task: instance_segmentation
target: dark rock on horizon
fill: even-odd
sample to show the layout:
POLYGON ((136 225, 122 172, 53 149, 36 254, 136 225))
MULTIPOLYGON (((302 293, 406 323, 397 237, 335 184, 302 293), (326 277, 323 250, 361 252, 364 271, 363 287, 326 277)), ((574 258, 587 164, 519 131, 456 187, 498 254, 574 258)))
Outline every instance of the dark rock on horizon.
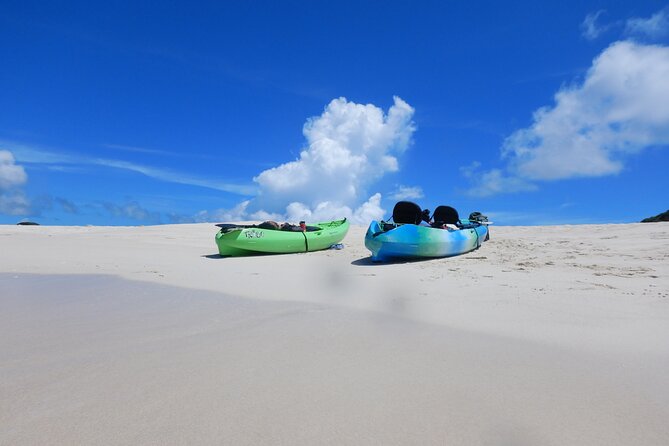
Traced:
POLYGON ((39 223, 28 221, 21 221, 23 222, 18 222, 17 225, 39 225, 39 223))
POLYGON ((643 219, 641 222, 662 222, 669 221, 669 210, 666 211, 655 216, 643 219))

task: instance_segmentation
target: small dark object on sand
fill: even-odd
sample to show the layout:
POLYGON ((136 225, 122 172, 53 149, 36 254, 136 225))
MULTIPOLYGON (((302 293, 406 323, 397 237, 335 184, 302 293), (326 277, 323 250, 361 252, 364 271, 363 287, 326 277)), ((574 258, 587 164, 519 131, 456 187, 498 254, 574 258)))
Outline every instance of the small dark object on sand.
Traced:
POLYGON ((17 225, 39 225, 39 223, 28 221, 20 221, 22 222, 18 222, 17 225))

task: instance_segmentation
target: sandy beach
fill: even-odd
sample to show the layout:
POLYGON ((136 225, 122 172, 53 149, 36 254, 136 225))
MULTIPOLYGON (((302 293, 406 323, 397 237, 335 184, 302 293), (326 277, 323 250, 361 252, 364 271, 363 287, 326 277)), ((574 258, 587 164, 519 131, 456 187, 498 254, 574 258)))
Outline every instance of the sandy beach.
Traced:
POLYGON ((0 226, 0 445, 66 444, 405 445, 666 445, 669 430, 669 223, 527 227, 492 227, 491 240, 476 251, 458 257, 374 265, 363 243, 365 227, 352 226, 342 249, 290 255, 223 258, 217 255, 213 224, 113 227, 0 226))

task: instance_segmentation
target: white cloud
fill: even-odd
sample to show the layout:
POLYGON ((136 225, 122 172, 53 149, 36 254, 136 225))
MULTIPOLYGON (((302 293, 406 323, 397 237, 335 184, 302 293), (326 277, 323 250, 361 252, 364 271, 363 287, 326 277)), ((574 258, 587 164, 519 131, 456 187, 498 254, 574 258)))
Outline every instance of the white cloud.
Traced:
POLYGON ((259 184, 259 193, 251 202, 249 207, 251 211, 285 215, 290 219, 307 219, 312 220, 346 217, 355 220, 373 214, 377 218, 384 214, 380 206, 380 195, 373 195, 364 202, 368 188, 385 174, 399 170, 399 164, 396 156, 408 148, 415 128, 411 119, 415 110, 401 99, 395 96, 394 103, 386 114, 379 108, 371 104, 364 105, 350 102, 343 98, 333 100, 320 116, 307 120, 303 130, 307 142, 298 159, 260 173, 254 180, 259 184))
POLYGON ((27 215, 30 211, 30 202, 19 188, 27 182, 27 175, 23 167, 16 164, 13 154, 7 150, 0 150, 0 213, 10 215, 27 215))
POLYGON ((524 190, 529 181, 601 176, 615 174, 622 170, 627 157, 651 146, 669 145, 669 46, 647 45, 622 40, 611 45, 596 58, 582 83, 561 89, 555 96, 555 106, 538 109, 534 114, 534 122, 530 127, 516 131, 504 141, 502 152, 503 159, 507 162, 505 172, 492 170, 482 176, 483 184, 481 191, 492 193, 524 190))
POLYGON ((668 9, 666 8, 652 15, 650 18, 634 18, 627 20, 625 28, 626 33, 633 35, 639 35, 651 38, 660 38, 669 34, 669 18, 668 9))
POLYGON ((13 154, 7 150, 0 150, 0 191, 4 191, 24 184, 27 180, 27 176, 22 166, 16 164, 13 154))
POLYGON ((410 186, 398 185, 395 191, 394 191, 388 196, 396 201, 409 200, 416 200, 424 197, 424 194, 422 188, 418 186, 410 186))
POLYGON ((597 23, 598 18, 606 11, 600 10, 593 13, 588 14, 585 18, 581 25, 582 34, 585 38, 589 40, 593 40, 600 36, 604 32, 608 29, 608 27, 597 23))

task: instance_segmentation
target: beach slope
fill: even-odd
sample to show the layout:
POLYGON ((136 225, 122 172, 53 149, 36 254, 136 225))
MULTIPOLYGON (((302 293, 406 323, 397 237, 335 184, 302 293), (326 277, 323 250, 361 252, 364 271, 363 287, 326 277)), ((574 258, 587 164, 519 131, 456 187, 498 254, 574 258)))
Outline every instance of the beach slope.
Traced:
POLYGON ((491 240, 476 251, 458 257, 386 264, 372 264, 363 243, 365 227, 352 227, 342 249, 290 255, 220 258, 214 243, 215 226, 208 224, 125 227, 0 226, 0 444, 426 444, 479 445, 512 444, 662 445, 669 436, 669 380, 669 223, 646 224, 492 228, 491 240))

